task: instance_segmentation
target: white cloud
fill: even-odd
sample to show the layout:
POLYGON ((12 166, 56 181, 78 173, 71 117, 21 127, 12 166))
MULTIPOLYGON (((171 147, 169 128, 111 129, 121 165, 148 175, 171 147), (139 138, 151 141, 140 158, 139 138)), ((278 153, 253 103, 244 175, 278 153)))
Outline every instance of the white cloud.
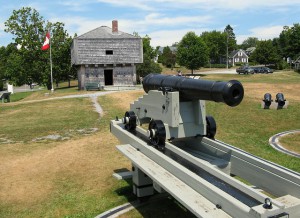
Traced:
MULTIPOLYGON (((181 27, 175 29, 187 29, 185 33, 194 29, 198 27, 204 26, 211 21, 212 18, 209 16, 185 16, 171 17, 165 16, 161 14, 155 13, 150 13, 142 19, 136 19, 138 20, 130 19, 118 19, 119 25, 119 30, 129 33, 138 32, 141 36, 148 34, 153 40, 157 37, 152 35, 152 33, 159 33, 171 33, 170 29, 174 29, 176 25, 181 27), (162 29, 163 31, 155 32, 162 29)), ((64 22, 69 33, 72 35, 76 33, 79 35, 83 34, 96 28, 102 26, 106 26, 111 27, 111 20, 99 20, 89 19, 81 17, 60 17, 51 19, 51 21, 60 21, 64 22)), ((173 34, 177 34, 175 30, 173 34)))
POLYGON ((168 9, 175 8, 180 8, 184 9, 193 8, 212 10, 217 9, 238 10, 266 8, 273 8, 275 9, 279 7, 286 6, 291 6, 295 7, 300 5, 299 0, 291 0, 287 1, 277 0, 269 0, 265 1, 259 0, 245 0, 241 1, 231 0, 187 0, 189 1, 183 0, 96 0, 99 2, 110 4, 115 6, 124 7, 122 6, 138 8, 143 10, 147 10, 158 11, 162 8, 168 9))
POLYGON ((151 5, 151 1, 139 0, 96 0, 99 2, 105 3, 121 7, 132 7, 148 11, 151 10, 155 10, 155 5, 154 8, 152 3, 151 5))
POLYGON ((186 33, 192 31, 199 35, 204 31, 207 31, 207 29, 196 29, 198 30, 192 29, 176 29, 178 30, 162 31, 150 32, 149 35, 151 39, 151 46, 155 48, 157 46, 171 46, 173 43, 178 42, 181 40, 186 33))
POLYGON ((275 38, 279 36, 283 29, 283 26, 279 25, 275 25, 277 26, 264 26, 253 28, 248 31, 252 32, 248 35, 239 35, 235 38, 237 38, 237 43, 240 44, 246 39, 249 37, 255 37, 259 39, 260 40, 266 40, 275 38))

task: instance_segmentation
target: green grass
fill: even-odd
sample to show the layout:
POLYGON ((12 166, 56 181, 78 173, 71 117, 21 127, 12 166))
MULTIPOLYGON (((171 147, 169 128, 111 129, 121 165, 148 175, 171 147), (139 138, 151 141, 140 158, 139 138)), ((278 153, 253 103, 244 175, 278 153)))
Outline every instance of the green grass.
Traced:
POLYGON ((242 74, 227 74, 223 75, 219 74, 209 75, 203 75, 203 79, 214 80, 226 80, 235 79, 241 81, 239 82, 252 83, 258 83, 279 84, 299 84, 300 78, 300 74, 293 71, 281 71, 280 73, 266 74, 250 74, 246 75, 242 74))
POLYGON ((69 130, 77 130, 85 128, 95 128, 99 123, 99 116, 96 112, 92 112, 94 107, 90 104, 90 99, 82 98, 75 99, 67 99, 51 101, 30 103, 27 104, 9 105, 0 108, 0 120, 4 121, 6 122, 1 122, 0 136, 4 137, 9 140, 17 142, 28 142, 38 137, 46 136, 52 134, 58 134, 65 135, 71 132, 69 130))
MULTIPOLYGON (((32 142, 32 139, 52 134, 68 135, 73 130, 96 127, 100 129, 92 143, 85 142, 83 153, 74 156, 73 162, 68 162, 69 166, 64 171, 65 163, 54 173, 53 186, 50 193, 42 200, 26 205, 8 203, 4 201, 0 202, 0 217, 93 217, 109 209, 134 199, 131 184, 124 181, 116 181, 111 175, 114 169, 125 166, 127 159, 116 151, 115 146, 118 142, 109 132, 109 121, 117 116, 121 119, 127 109, 119 105, 119 101, 108 95, 99 97, 99 101, 106 115, 99 119, 99 115, 95 112, 90 99, 69 99, 19 104, 6 104, 0 107, 0 117, 1 121, 0 138, 6 138, 20 143, 2 144, 0 139, 0 154, 15 157, 26 157, 37 150, 42 150, 46 153, 52 149, 59 146, 64 142, 32 142), (76 163, 83 168, 76 169, 76 163), (96 160, 104 160, 100 163, 96 163, 96 160)), ((293 101, 286 110, 264 110, 260 108, 260 103, 246 95, 244 100, 239 106, 232 108, 220 103, 206 102, 207 112, 215 118, 218 128, 216 138, 246 151, 294 170, 300 172, 300 160, 286 155, 274 150, 268 143, 268 138, 277 133, 292 129, 300 129, 300 102, 293 101)), ((192 215, 171 199, 167 198, 128 213, 128 217, 190 217, 192 215)), ((292 72, 285 72, 281 74, 265 75, 209 75, 204 78, 222 80, 237 79, 245 83, 257 83, 266 82, 274 84, 299 84, 300 75, 292 72)), ((65 141, 72 143, 82 139, 86 136, 75 133, 74 140, 65 141)), ((74 87, 70 89, 59 89, 60 94, 77 92, 74 87)), ((129 107, 130 99, 125 107, 129 107)), ((44 95, 44 91, 37 94, 44 95)), ((0 184, 0 197, 2 193, 0 184)), ((135 93, 134 98, 139 97, 135 93)), ((54 158, 53 162, 59 161, 54 158)), ((33 181, 37 178, 32 177, 33 181)))
POLYGON ((16 102, 26 98, 26 97, 30 96, 33 92, 22 92, 18 93, 15 93, 10 95, 10 101, 12 102, 16 102))

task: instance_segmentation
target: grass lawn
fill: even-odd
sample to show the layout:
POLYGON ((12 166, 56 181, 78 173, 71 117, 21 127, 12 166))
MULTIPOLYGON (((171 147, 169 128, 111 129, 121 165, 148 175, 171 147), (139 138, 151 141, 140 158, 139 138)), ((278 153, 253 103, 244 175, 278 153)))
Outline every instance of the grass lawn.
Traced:
MULTIPOLYGON (((70 99, 35 102, 31 100, 47 98, 44 91, 34 93, 18 102, 1 104, 0 109, 1 128, 0 133, 0 217, 93 217, 111 208, 134 199, 130 182, 116 180, 111 176, 114 170, 125 168, 130 169, 132 164, 114 148, 119 142, 109 131, 109 122, 117 116, 122 117, 132 101, 143 94, 143 91, 132 91, 117 93, 99 97, 98 100, 104 111, 102 118, 94 110, 92 101, 88 98, 80 99, 70 99), (57 135, 62 136, 55 140, 44 138, 50 135, 57 135), (33 140, 39 138, 43 140, 33 140)), ((245 96, 243 101, 239 106, 232 108, 220 103, 206 102, 207 113, 213 115, 217 123, 218 128, 216 138, 261 157, 280 164, 296 171, 300 172, 300 160, 281 153, 271 148, 268 144, 269 137, 280 132, 295 129, 300 129, 300 98, 299 94, 300 74, 289 72, 279 74, 265 75, 208 75, 204 79, 222 80, 238 79, 244 84, 245 96), (283 92, 290 105, 286 110, 264 110, 260 108, 260 103, 265 92, 270 92, 274 98, 277 92, 283 92)), ((167 198, 122 215, 122 217, 190 217, 192 215, 171 199, 167 198)), ((299 134, 283 142, 291 147, 300 145, 294 142, 299 140, 299 134)), ((67 95, 78 92, 71 88, 55 92, 55 96, 67 95)))

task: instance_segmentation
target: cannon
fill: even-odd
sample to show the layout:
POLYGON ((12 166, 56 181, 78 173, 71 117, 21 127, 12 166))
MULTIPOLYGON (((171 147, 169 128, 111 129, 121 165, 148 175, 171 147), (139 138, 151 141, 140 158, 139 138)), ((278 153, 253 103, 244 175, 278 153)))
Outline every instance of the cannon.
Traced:
POLYGON ((283 93, 278 93, 276 94, 276 98, 275 102, 277 102, 279 107, 283 107, 285 105, 285 101, 286 101, 284 97, 283 93))
POLYGON ((219 102, 223 102, 230 106, 237 106, 242 101, 244 94, 243 86, 239 81, 233 80, 226 82, 217 81, 199 80, 188 78, 176 76, 156 74, 148 74, 143 80, 143 90, 147 93, 151 90, 160 90, 179 91, 181 100, 205 100, 219 102))
POLYGON ((131 104, 130 111, 126 111, 123 121, 125 128, 131 131, 135 130, 137 120, 140 124, 149 123, 148 132, 149 141, 158 148, 163 149, 166 140, 175 140, 181 138, 196 136, 206 136, 213 139, 216 133, 216 122, 212 116, 206 116, 205 105, 205 100, 217 102, 222 102, 232 107, 237 106, 242 101, 244 94, 244 90, 242 85, 239 81, 233 80, 227 82, 200 80, 176 76, 153 74, 148 74, 143 80, 143 88, 146 93, 143 97, 131 104))
POLYGON ((140 199, 148 198, 156 193, 168 193, 189 210, 198 217, 247 217, 251 218, 282 217, 300 217, 300 174, 250 154, 238 148, 215 139, 216 129, 216 123, 213 117, 206 115, 205 102, 209 101, 222 102, 232 107, 237 106, 243 100, 244 90, 240 82, 233 80, 227 82, 209 81, 173 76, 150 74, 143 79, 144 95, 130 104, 130 110, 126 112, 122 120, 117 117, 110 124, 110 130, 119 140, 122 144, 117 146, 118 150, 132 162, 132 175, 133 193, 140 199), (235 175, 253 186, 247 185, 234 178, 235 175))
POLYGON ((264 96, 263 102, 264 102, 266 107, 270 107, 270 106, 272 102, 272 97, 270 93, 266 93, 264 96))

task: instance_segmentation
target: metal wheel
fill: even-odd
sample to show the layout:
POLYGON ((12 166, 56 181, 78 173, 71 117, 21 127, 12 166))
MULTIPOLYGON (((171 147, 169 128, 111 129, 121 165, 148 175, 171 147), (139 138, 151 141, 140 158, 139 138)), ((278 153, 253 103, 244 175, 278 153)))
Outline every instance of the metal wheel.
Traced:
POLYGON ((216 124, 215 119, 211 116, 206 116, 207 126, 207 133, 206 137, 211 138, 209 139, 214 139, 214 137, 216 133, 216 124))
POLYGON ((136 128, 136 123, 137 119, 135 113, 132 111, 127 111, 124 116, 123 120, 122 120, 125 125, 125 129, 129 131, 134 131, 136 128))
POLYGON ((148 136, 151 144, 160 149, 164 149, 165 145, 166 136, 166 132, 164 124, 161 120, 151 120, 149 124, 148 131, 148 136))

